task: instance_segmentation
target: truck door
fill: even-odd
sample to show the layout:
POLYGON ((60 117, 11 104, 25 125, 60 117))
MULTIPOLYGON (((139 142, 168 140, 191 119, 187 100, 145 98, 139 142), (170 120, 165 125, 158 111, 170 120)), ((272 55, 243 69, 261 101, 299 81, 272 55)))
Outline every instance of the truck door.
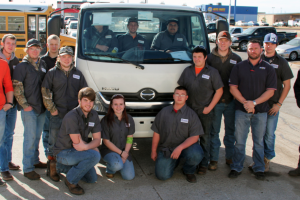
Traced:
POLYGON ((255 39, 260 41, 262 46, 263 42, 264 39, 265 33, 264 29, 260 28, 255 31, 254 32, 252 35, 251 39, 255 39))
POLYGON ((46 24, 46 15, 28 15, 27 32, 28 36, 27 34, 28 39, 27 41, 33 38, 35 38, 41 42, 42 52, 41 50, 41 55, 45 54, 47 49, 46 45, 47 41, 47 37, 46 33, 47 29, 46 24), (39 28, 36 28, 37 27, 39 28))

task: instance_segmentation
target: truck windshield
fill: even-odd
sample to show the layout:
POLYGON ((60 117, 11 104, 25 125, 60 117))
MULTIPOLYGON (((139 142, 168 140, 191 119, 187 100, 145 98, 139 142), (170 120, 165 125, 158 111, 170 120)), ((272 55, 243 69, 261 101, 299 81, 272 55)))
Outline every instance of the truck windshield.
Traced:
POLYGON ((81 16, 80 32, 79 39, 78 54, 81 58, 91 60, 105 62, 117 62, 122 63, 126 61, 133 63, 143 64, 172 63, 181 63, 192 62, 192 50, 195 46, 200 45, 209 48, 205 31, 205 25, 200 13, 196 12, 184 11, 145 9, 102 9, 92 9, 82 10, 81 16))

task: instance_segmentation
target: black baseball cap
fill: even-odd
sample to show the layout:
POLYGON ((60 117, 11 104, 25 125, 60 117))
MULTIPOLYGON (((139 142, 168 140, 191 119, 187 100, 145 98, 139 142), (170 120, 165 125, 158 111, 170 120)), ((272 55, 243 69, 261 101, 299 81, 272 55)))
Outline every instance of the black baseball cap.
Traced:
POLYGON ((135 17, 131 17, 130 19, 129 17, 128 24, 128 26, 130 22, 136 22, 138 25, 138 19, 135 17))
POLYGON ((176 24, 179 25, 179 23, 177 19, 173 18, 174 19, 169 19, 167 23, 167 25, 172 22, 178 23, 176 24))
POLYGON ((32 46, 37 46, 41 47, 41 43, 36 39, 32 38, 34 39, 30 39, 26 44, 26 48, 28 48, 32 46))

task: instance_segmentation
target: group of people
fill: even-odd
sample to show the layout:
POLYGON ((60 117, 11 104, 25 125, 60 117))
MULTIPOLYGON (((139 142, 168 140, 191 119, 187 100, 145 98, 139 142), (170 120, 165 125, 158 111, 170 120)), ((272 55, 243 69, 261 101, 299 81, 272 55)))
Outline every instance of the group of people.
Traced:
MULTIPOLYGON (((23 168, 24 176, 31 180, 40 180, 40 175, 35 172, 35 168, 47 168, 47 175, 54 181, 60 181, 60 173, 66 173, 65 183, 72 194, 84 194, 84 190, 77 184, 81 180, 90 183, 97 182, 97 175, 94 167, 102 158, 107 163, 106 174, 107 178, 113 178, 116 172, 120 171, 122 178, 130 181, 136 176, 130 150, 132 146, 135 129, 134 119, 126 112, 126 103, 123 94, 112 95, 107 115, 100 122, 97 112, 93 108, 96 95, 94 90, 88 87, 83 74, 74 65, 74 53, 71 47, 60 47, 60 38, 55 35, 50 35, 47 40, 48 52, 40 58, 41 45, 38 40, 32 39, 27 42, 25 50, 27 54, 20 63, 14 54, 17 38, 9 33, 2 38, 2 48, 0 54, 0 170, 1 174, 0 185, 5 185, 5 181, 14 180, 9 170, 19 170, 20 166, 13 163, 11 154, 17 110, 21 110, 21 116, 24 127, 23 160, 23 168), (39 158, 39 143, 41 135, 48 163, 41 162, 39 158), (88 137, 91 132, 93 140, 88 137), (99 148, 102 137, 102 144, 99 152, 99 148)), ((253 145, 253 163, 248 167, 254 172, 256 179, 263 180, 270 166, 270 160, 275 157, 275 133, 280 109, 290 89, 290 80, 294 77, 286 60, 278 55, 275 50, 278 43, 276 35, 272 33, 265 36, 263 54, 260 42, 255 40, 249 41, 247 49, 248 59, 243 61, 238 55, 231 51, 231 37, 227 31, 221 31, 217 37, 216 46, 208 56, 204 46, 197 46, 192 50, 193 64, 185 69, 177 82, 179 86, 175 88, 173 96, 174 104, 162 109, 156 116, 151 128, 154 132, 152 141, 151 158, 155 163, 155 174, 158 179, 163 180, 171 178, 182 157, 185 161, 182 170, 188 182, 196 182, 195 172, 204 176, 208 170, 214 171, 218 169, 219 154, 221 142, 219 136, 222 116, 224 117, 225 129, 224 139, 226 163, 231 169, 228 177, 235 178, 242 172, 245 155, 246 142, 250 126, 252 131, 253 145)), ((178 31, 178 23, 171 20, 168 24, 168 33, 155 36, 155 41, 166 41, 164 34, 178 31)), ((130 34, 130 29, 137 29, 137 22, 129 20, 128 24, 129 34, 123 35, 125 42, 139 37, 130 34)), ((101 51, 106 51, 111 47, 95 42, 88 43, 101 51)), ((296 79, 295 90, 298 106, 300 101, 300 80, 296 79)), ((288 173, 293 176, 300 176, 300 167, 288 173)), ((166 49, 155 42, 153 48, 166 49)), ((172 42, 180 42, 176 33, 172 42)), ((102 28, 94 26, 97 31, 102 28)), ((129 45, 124 43, 124 49, 129 45)), ((92 34, 92 30, 85 33, 92 34)))
POLYGON ((140 49, 148 50, 150 49, 163 51, 170 52, 174 47, 178 48, 187 49, 187 41, 184 35, 178 32, 179 24, 178 19, 172 19, 168 20, 167 25, 167 30, 161 32, 156 35, 153 40, 152 44, 145 38, 141 34, 137 33, 139 27, 138 18, 132 17, 128 19, 127 29, 128 27, 128 32, 125 34, 117 38, 113 31, 108 28, 108 26, 95 25, 88 28, 84 30, 83 36, 86 41, 86 48, 98 52, 112 52, 114 53, 126 51, 132 48, 138 47, 140 49))

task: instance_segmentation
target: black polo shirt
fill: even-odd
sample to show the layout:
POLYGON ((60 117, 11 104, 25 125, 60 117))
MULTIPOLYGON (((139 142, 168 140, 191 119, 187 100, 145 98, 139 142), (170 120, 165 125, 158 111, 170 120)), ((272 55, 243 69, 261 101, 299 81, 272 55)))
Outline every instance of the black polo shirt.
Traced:
POLYGON ((169 148, 169 149, 173 150, 182 143, 188 138, 194 136, 202 135, 204 134, 203 130, 202 125, 196 113, 190 108, 185 104, 181 109, 176 112, 174 111, 173 104, 164 108, 159 112, 155 118, 154 122, 151 127, 152 130, 160 135, 160 140, 158 146, 158 152, 165 148, 169 148))
POLYGON ((132 48, 135 47, 145 48, 145 50, 149 50, 149 44, 147 40, 141 35, 137 33, 136 37, 134 38, 128 33, 123 35, 118 38, 119 47, 119 51, 121 52, 123 51, 127 51, 127 50, 132 48))
POLYGON ((177 83, 181 86, 185 86, 188 91, 188 96, 187 105, 196 111, 197 115, 203 113, 203 109, 210 104, 216 91, 224 86, 218 70, 206 64, 199 74, 196 77, 195 68, 194 64, 186 68, 185 68, 179 79, 177 83))
POLYGON ((56 155, 61 151, 65 149, 69 149, 73 148, 73 143, 69 135, 70 134, 80 134, 83 141, 85 141, 87 144, 89 141, 88 137, 89 133, 94 133, 101 132, 101 128, 100 121, 98 115, 96 111, 92 109, 86 118, 85 117, 80 107, 79 106, 67 113, 62 122, 62 124, 55 143, 53 151, 54 155, 56 155))
POLYGON ((175 37, 171 38, 169 32, 167 30, 156 34, 154 38, 151 47, 151 49, 165 50, 171 47, 183 47, 187 48, 187 42, 186 37, 182 34, 177 32, 174 36, 175 37))
POLYGON ((42 84, 42 88, 43 87, 52 91, 53 95, 52 99, 58 111, 59 117, 63 118, 67 113, 78 105, 78 94, 79 90, 87 86, 86 80, 80 70, 79 70, 75 67, 71 70, 67 78, 63 71, 56 66, 48 71, 42 84))
MULTIPOLYGON (((274 68, 269 64, 261 59, 257 65, 253 66, 249 60, 245 60, 235 65, 232 70, 230 77, 229 84, 231 86, 238 86, 238 89, 246 100, 254 100, 260 97, 265 91, 270 89, 272 90, 276 90, 277 83, 276 74, 274 68)), ((255 106, 255 113, 259 113, 268 112, 269 108, 267 101, 266 102, 259 104, 255 106)), ((236 110, 240 110, 246 112, 244 108, 243 104, 236 100, 236 104, 235 106, 236 110)))
MULTIPOLYGON (((28 104, 32 107, 34 111, 38 114, 44 113, 46 109, 45 108, 43 102, 43 100, 41 90, 41 86, 44 78, 47 71, 47 67, 45 62, 42 60, 40 60, 39 68, 38 72, 35 68, 30 62, 24 59, 23 60, 23 61, 17 65, 14 71, 13 76, 13 80, 15 80, 19 81, 23 83, 24 90, 24 94, 28 104)), ((21 106, 18 106, 18 110, 22 110, 21 106)))
POLYGON ((291 69, 286 59, 278 55, 276 51, 275 53, 275 56, 270 59, 266 58, 266 57, 263 53, 262 56, 261 56, 264 61, 268 60, 269 63, 275 70, 277 78, 277 89, 274 93, 274 95, 267 101, 271 109, 274 103, 275 105, 279 100, 283 90, 283 81, 285 81, 293 78, 294 77, 291 69))
MULTIPOLYGON (((129 123, 127 124, 123 118, 121 122, 115 114, 114 116, 114 120, 111 125, 108 125, 107 120, 107 118, 103 118, 101 121, 102 132, 101 133, 102 138, 105 139, 110 140, 115 146, 121 150, 125 150, 126 144, 127 136, 132 135, 134 134, 135 130, 135 126, 133 118, 128 113, 127 115, 129 123)), ((101 148, 101 153, 102 157, 103 157, 107 154, 112 152, 103 142, 101 148)), ((129 158, 128 156, 128 160, 131 161, 131 155, 129 158)))
POLYGON ((47 66, 47 71, 54 67, 57 59, 57 57, 53 58, 52 59, 49 55, 49 50, 45 55, 40 58, 43 60, 44 60, 47 66))
POLYGON ((212 53, 207 56, 207 64, 217 69, 221 77, 224 87, 222 96, 218 103, 224 103, 229 104, 233 99, 233 97, 231 93, 230 92, 230 88, 228 83, 231 71, 234 65, 242 61, 240 56, 232 52, 231 52, 226 61, 223 64, 220 57, 212 53))

